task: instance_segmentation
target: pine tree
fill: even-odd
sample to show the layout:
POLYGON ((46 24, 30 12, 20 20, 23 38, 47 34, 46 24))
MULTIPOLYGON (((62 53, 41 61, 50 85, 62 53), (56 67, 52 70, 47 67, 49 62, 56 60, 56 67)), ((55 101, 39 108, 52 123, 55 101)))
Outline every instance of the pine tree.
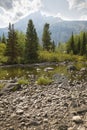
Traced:
POLYGON ((78 38, 77 49, 77 54, 80 54, 81 46, 81 44, 80 37, 78 38))
POLYGON ((1 35, 0 38, 0 44, 2 40, 1 39, 1 35))
POLYGON ((43 49, 49 51, 51 46, 52 46, 51 39, 51 34, 49 30, 49 24, 47 22, 44 26, 42 38, 43 44, 43 49))
POLYGON ((53 40, 52 45, 51 51, 52 50, 54 53, 55 51, 55 42, 53 40))
POLYGON ((1 42, 6 44, 6 38, 4 34, 4 32, 1 39, 1 42))
POLYGON ((86 53, 86 36, 84 31, 83 36, 81 46, 81 55, 87 54, 86 53))
POLYGON ((14 29, 14 25, 9 24, 8 38, 7 41, 6 54, 8 57, 8 63, 13 64, 18 62, 18 58, 20 51, 19 53, 18 39, 16 31, 14 29))
POLYGON ((32 20, 29 20, 27 29, 26 34, 26 39, 25 52, 25 58, 27 63, 33 62, 37 61, 38 57, 38 39, 37 35, 36 30, 35 28, 32 20))
POLYGON ((75 49, 74 40, 73 31, 72 34, 67 44, 67 51, 68 53, 72 53, 75 54, 75 49))

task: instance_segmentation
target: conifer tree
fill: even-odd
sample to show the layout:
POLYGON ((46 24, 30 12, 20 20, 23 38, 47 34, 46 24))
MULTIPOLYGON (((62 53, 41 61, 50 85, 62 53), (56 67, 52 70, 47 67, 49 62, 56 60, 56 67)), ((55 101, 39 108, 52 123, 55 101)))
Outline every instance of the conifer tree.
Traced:
POLYGON ((15 30, 14 29, 14 25, 9 24, 8 38, 7 41, 6 54, 7 57, 8 55, 8 63, 13 64, 18 62, 19 51, 18 40, 17 34, 15 30))
POLYGON ((78 38, 77 49, 77 54, 80 54, 81 48, 81 44, 80 37, 78 38))
POLYGON ((49 24, 47 22, 44 26, 42 38, 43 44, 43 49, 49 51, 51 46, 52 46, 51 39, 51 34, 49 30, 49 24))
POLYGON ((35 28, 32 20, 29 20, 27 29, 26 34, 26 39, 25 52, 25 58, 27 63, 29 63, 37 61, 38 57, 38 39, 37 35, 36 30, 35 28))
POLYGON ((4 32, 1 39, 1 42, 6 44, 6 38, 4 34, 4 32))
POLYGON ((0 44, 1 42, 1 35, 0 37, 0 44))
POLYGON ((86 38, 85 31, 83 34, 81 46, 81 55, 87 54, 86 53, 86 38))
POLYGON ((55 51, 55 42, 53 40, 52 45, 52 49, 51 49, 54 53, 55 51))
POLYGON ((67 51, 68 53, 72 53, 75 54, 75 49, 74 40, 74 36, 72 31, 72 34, 67 44, 67 51))

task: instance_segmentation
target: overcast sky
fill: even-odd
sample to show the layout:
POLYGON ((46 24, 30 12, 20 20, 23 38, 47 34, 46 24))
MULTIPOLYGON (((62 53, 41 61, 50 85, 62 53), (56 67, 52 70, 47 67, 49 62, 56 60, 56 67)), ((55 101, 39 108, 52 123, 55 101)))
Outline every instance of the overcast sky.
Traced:
POLYGON ((17 21, 22 18, 34 12, 39 11, 43 14, 47 15, 48 16, 60 17, 61 18, 64 20, 87 20, 87 0, 0 0, 0 27, 4 27, 9 25, 8 24, 9 22, 13 22, 12 23, 17 21))

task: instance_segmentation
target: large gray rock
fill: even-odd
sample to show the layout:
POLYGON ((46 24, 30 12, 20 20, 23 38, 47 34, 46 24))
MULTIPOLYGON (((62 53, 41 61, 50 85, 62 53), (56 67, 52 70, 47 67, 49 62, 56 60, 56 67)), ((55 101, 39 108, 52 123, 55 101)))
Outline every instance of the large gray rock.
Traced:
POLYGON ((67 71, 74 71, 78 69, 73 65, 70 65, 68 66, 67 67, 67 71))

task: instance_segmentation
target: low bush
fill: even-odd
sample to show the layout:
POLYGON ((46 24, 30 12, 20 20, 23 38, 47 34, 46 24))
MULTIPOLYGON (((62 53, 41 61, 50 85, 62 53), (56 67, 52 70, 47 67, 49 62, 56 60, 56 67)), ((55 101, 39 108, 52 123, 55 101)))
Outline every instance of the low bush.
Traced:
POLYGON ((39 61, 42 62, 56 62, 69 61, 80 61, 84 59, 84 57, 83 56, 73 55, 68 54, 64 53, 53 52, 41 51, 39 53, 39 61))
POLYGON ((52 83, 52 80, 50 78, 46 77, 42 77, 44 76, 41 77, 40 76, 36 82, 38 85, 48 85, 52 83))
POLYGON ((0 83, 0 91, 4 86, 4 84, 2 83, 0 83))
POLYGON ((23 85, 28 85, 29 83, 30 82, 26 79, 19 79, 18 82, 18 84, 23 85))

